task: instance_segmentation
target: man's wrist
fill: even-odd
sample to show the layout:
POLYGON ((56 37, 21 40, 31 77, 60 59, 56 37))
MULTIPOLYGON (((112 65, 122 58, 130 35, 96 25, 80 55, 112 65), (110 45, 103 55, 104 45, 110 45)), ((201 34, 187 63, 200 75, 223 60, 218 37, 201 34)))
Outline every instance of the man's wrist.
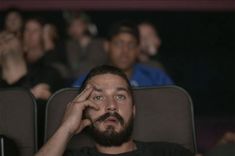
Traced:
POLYGON ((69 141, 70 139, 74 134, 70 129, 63 125, 61 126, 60 127, 58 130, 59 135, 62 135, 65 136, 69 141))

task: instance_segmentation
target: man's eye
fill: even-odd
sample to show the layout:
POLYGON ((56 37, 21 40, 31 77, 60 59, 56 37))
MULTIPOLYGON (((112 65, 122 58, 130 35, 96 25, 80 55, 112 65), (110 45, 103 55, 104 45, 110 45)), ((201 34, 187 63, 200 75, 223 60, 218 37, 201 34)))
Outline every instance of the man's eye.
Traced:
POLYGON ((116 98, 118 100, 125 100, 126 98, 126 96, 122 95, 117 95, 116 98))
POLYGON ((120 41, 115 41, 114 40, 113 45, 117 47, 122 47, 123 45, 124 44, 120 41))
POLYGON ((103 96, 95 96, 94 95, 93 100, 99 101, 97 100, 103 100, 103 96))

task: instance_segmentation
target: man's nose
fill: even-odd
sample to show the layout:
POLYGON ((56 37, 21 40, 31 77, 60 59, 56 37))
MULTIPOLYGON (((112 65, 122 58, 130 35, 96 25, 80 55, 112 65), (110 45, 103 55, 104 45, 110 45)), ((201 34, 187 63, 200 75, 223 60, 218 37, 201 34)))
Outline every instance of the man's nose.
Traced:
POLYGON ((117 102, 114 100, 116 99, 110 98, 107 103, 106 110, 109 111, 117 111, 118 107, 117 102))
POLYGON ((129 45, 127 43, 123 43, 122 47, 121 47, 123 52, 126 53, 129 51, 129 45))

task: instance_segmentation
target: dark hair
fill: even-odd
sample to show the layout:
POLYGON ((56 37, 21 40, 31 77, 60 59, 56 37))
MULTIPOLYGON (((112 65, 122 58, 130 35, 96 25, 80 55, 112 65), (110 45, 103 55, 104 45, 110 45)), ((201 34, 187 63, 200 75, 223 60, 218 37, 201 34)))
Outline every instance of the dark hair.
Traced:
POLYGON ((90 71, 86 77, 81 85, 80 90, 80 92, 85 89, 86 86, 89 80, 93 77, 97 75, 108 74, 108 73, 111 74, 119 76, 125 80, 128 86, 128 89, 130 92, 133 100, 133 93, 131 85, 125 73, 120 69, 116 67, 108 65, 100 65, 102 66, 98 66, 90 70, 90 71))
POLYGON ((29 21, 33 21, 37 23, 43 27, 45 24, 46 23, 44 18, 36 16, 31 16, 27 18, 25 22, 25 26, 27 22, 28 24, 29 21))
POLYGON ((87 26, 84 32, 83 31, 84 35, 92 36, 95 34, 91 34, 93 33, 89 30, 88 26, 89 28, 89 26, 92 22, 91 18, 90 17, 87 13, 83 12, 69 12, 71 13, 67 13, 65 16, 66 22, 67 20, 68 27, 70 27, 73 22, 77 20, 79 20, 86 24, 87 26))
POLYGON ((112 40, 113 37, 121 33, 128 33, 132 35, 132 36, 136 38, 138 44, 139 42, 139 33, 138 28, 136 24, 128 20, 124 20, 122 21, 118 21, 120 22, 113 23, 108 32, 107 37, 108 40, 112 40))
POLYGON ((6 16, 11 13, 14 12, 15 12, 21 16, 22 18, 22 12, 19 8, 13 7, 9 8, 5 11, 5 16, 6 16))

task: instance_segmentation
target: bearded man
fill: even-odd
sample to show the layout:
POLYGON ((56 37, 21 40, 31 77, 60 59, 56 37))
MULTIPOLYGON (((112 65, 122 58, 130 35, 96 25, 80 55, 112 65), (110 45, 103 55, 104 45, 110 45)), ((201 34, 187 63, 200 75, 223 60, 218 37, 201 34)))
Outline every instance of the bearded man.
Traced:
POLYGON ((133 99, 133 91, 126 75, 123 71, 115 67, 105 65, 94 68, 89 72, 82 85, 80 94, 71 102, 67 106, 62 123, 55 133, 35 156, 59 156, 63 155, 70 156, 109 156, 113 155, 124 156, 141 156, 139 155, 148 156, 192 156, 193 154, 188 150, 176 144, 159 142, 150 142, 146 143, 133 140, 132 136, 133 123, 136 112, 136 108, 133 99), (82 131, 85 127, 88 132, 95 142, 95 147, 86 147, 76 151, 71 151, 64 153, 67 144, 72 136, 82 131))

